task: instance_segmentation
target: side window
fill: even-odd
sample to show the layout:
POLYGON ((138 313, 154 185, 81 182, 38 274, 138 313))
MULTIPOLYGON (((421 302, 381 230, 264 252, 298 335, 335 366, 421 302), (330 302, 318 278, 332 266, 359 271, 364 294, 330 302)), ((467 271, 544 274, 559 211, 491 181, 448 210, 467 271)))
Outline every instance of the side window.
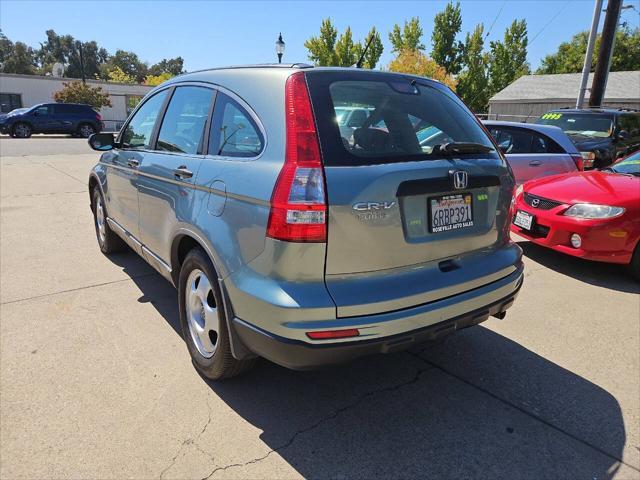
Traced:
POLYGON ((66 115, 75 114, 76 112, 79 107, 73 106, 75 105, 61 104, 57 104, 54 106, 54 110, 55 114, 64 115, 66 115))
POLYGON ((166 97, 168 90, 163 90, 147 100, 137 112, 126 126, 121 136, 120 143, 126 148, 149 148, 152 134, 155 123, 166 97))
POLYGON ((158 138, 157 149, 172 152, 193 154, 198 153, 204 134, 204 129, 215 91, 209 88, 199 87, 178 87, 174 92, 164 117, 158 138))
POLYGON ((171 99, 163 120, 157 143, 157 150, 190 154, 197 154, 202 141, 206 122, 215 91, 208 88, 192 86, 184 86, 176 89, 171 99))
POLYGON ((254 157, 262 151, 264 144, 264 139, 259 129, 247 111, 237 102, 222 92, 218 92, 210 135, 209 148, 209 154, 236 157, 254 157))
POLYGON ((509 144, 506 150, 506 153, 511 154, 517 154, 532 153, 532 144, 534 139, 533 135, 527 132, 523 131, 518 131, 514 130, 509 132, 509 144))
POLYGON ((619 130, 625 130, 630 136, 635 137, 640 136, 640 115, 636 114, 624 114, 619 117, 619 130))
POLYGON ((50 105, 47 105, 39 107, 33 112, 35 116, 48 116, 52 114, 52 109, 50 105))

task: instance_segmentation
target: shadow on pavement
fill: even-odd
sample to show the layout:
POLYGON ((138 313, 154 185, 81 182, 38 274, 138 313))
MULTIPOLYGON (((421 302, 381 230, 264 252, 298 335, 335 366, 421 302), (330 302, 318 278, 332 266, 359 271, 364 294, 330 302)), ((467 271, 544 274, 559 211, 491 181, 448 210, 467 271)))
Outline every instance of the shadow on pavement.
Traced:
MULTIPOLYGON (((610 478, 619 469, 626 437, 620 406, 614 397, 598 386, 481 325, 461 332, 438 344, 429 344, 406 352, 368 357, 333 369, 308 372, 289 371, 264 360, 244 376, 218 383, 203 380, 235 413, 261 431, 260 439, 271 450, 255 458, 249 449, 237 451, 232 465, 218 466, 212 473, 250 478, 263 477, 269 456, 279 456, 305 478, 610 478)), ((139 301, 152 303, 169 325, 180 335, 175 289, 157 274, 138 274, 131 277, 143 293, 139 301)), ((139 271, 142 260, 131 254, 112 257, 127 272, 139 271)), ((227 437, 241 444, 235 432, 219 432, 216 436, 221 442, 227 437)), ((199 445, 215 457, 216 443, 199 445)))
POLYGON ((519 241, 519 245, 523 250, 525 256, 550 269, 562 274, 593 285, 629 293, 640 293, 640 284, 630 274, 623 265, 589 261, 563 254, 527 241, 519 241))

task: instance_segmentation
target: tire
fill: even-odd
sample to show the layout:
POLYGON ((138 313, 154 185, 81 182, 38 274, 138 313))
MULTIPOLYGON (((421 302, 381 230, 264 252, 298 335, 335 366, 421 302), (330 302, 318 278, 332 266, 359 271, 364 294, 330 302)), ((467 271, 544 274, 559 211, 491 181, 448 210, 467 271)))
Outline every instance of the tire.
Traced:
POLYGON ((99 187, 94 187, 92 194, 92 204, 94 216, 94 226, 99 247, 103 254, 107 255, 113 253, 125 251, 127 247, 126 243, 114 232, 110 229, 108 222, 106 221, 107 215, 104 200, 99 187))
POLYGON ((15 138, 29 138, 32 134, 32 129, 30 125, 26 123, 22 122, 17 122, 14 126, 12 130, 13 136, 15 138))
POLYGON ((632 276, 634 276, 636 280, 640 281, 640 240, 635 248, 632 258, 631 262, 628 267, 630 272, 632 276))
POLYGON ((197 247, 188 253, 181 267, 178 284, 178 296, 180 320, 184 339, 196 370, 205 377, 212 380, 220 380, 238 375, 251 368, 256 361, 253 359, 240 361, 234 358, 231 352, 230 340, 222 296, 216 272, 208 256, 201 248, 197 247))
POLYGON ((80 137, 85 138, 89 138, 92 134, 97 133, 95 129, 91 124, 87 123, 81 123, 78 127, 77 131, 77 135, 80 137))

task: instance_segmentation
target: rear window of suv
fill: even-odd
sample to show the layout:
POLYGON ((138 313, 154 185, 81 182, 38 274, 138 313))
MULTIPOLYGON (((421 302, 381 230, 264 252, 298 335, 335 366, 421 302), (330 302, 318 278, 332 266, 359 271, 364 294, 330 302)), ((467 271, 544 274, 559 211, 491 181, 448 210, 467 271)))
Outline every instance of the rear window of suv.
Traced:
MULTIPOLYGON (((336 165, 354 165, 439 158, 443 156, 438 147, 452 142, 476 143, 495 149, 493 143, 466 106, 445 87, 390 74, 323 72, 309 75, 308 80, 322 142, 324 148, 323 156, 325 163, 336 165), (329 102, 321 101, 328 96, 329 102)), ((495 150, 488 154, 461 154, 486 158, 497 157, 495 150)))

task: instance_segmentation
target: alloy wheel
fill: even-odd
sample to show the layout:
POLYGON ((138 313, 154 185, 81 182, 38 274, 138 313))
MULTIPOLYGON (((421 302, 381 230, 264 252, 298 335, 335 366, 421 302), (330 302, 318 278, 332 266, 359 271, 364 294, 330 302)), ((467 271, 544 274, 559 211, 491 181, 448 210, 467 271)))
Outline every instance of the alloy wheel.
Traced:
POLYGON ((106 236, 106 230, 104 209, 101 196, 98 196, 96 203, 96 223, 98 231, 99 240, 101 245, 104 245, 105 240, 106 236))
POLYGON ((191 337, 196 348, 201 355, 206 358, 211 358, 214 354, 217 348, 220 327, 218 313, 213 290, 210 281, 205 273, 198 269, 194 269, 189 275, 186 285, 185 294, 185 303, 187 320, 191 337))

